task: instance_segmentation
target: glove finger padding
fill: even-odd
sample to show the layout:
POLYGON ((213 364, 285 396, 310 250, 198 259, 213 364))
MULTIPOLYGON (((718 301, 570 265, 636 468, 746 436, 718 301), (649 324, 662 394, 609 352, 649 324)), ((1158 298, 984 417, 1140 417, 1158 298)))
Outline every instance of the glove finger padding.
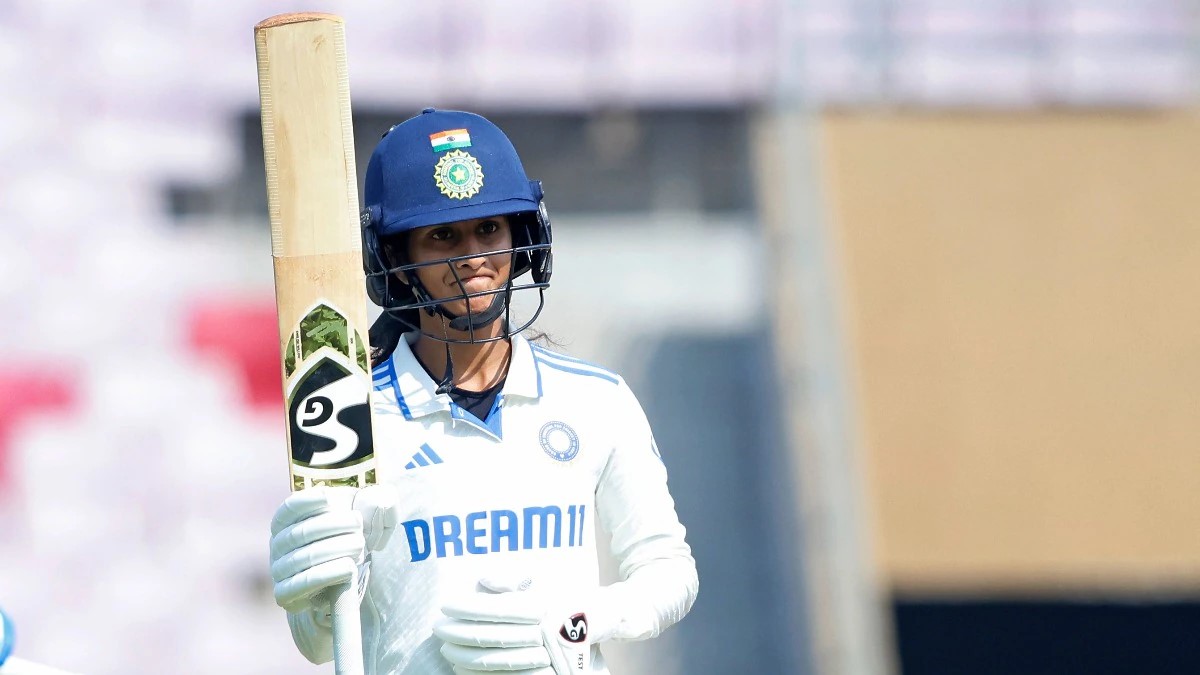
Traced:
POLYGON ((456 672, 480 672, 546 668, 558 675, 587 672, 591 663, 590 647, 591 641, 587 616, 574 605, 564 602, 560 595, 574 597, 578 592, 555 593, 551 590, 536 588, 529 579, 484 579, 479 582, 482 591, 452 601, 443 606, 443 612, 448 618, 435 626, 434 633, 444 641, 442 655, 456 667, 456 672), (561 607, 572 607, 573 611, 564 611, 561 607))
POLYGON ((436 636, 446 642, 463 646, 507 648, 540 646, 544 643, 541 628, 534 624, 488 623, 446 618, 434 625, 433 632, 436 636))
POLYGON ((395 488, 388 484, 374 484, 361 489, 354 495, 353 508, 361 514, 367 549, 374 551, 381 550, 385 547, 398 523, 397 509, 399 496, 395 488))
POLYGON ((318 593, 331 586, 352 581, 357 571, 357 565, 349 557, 339 557, 309 568, 305 569, 294 575, 276 583, 274 587, 274 593, 277 604, 288 612, 298 613, 312 607, 312 598, 318 593))
POLYGON ((484 672, 529 670, 551 666, 551 660, 547 651, 540 643, 536 646, 499 649, 464 646, 446 642, 440 649, 443 657, 454 666, 484 672))
MULTIPOLYGON (((374 485, 362 488, 318 486, 290 494, 275 513, 271 525, 271 572, 275 585, 276 602, 290 612, 300 612, 312 607, 311 598, 326 587, 353 580, 361 572, 360 581, 366 582, 368 550, 380 550, 386 545, 397 522, 397 493, 391 485, 374 485)), ((358 588, 361 599, 363 589, 358 588)))
MULTIPOLYGON (((365 548, 363 535, 357 531, 351 532, 313 542, 283 555, 271 563, 271 570, 273 581, 278 582, 305 570, 339 558, 345 558, 355 565, 363 562, 365 548)), ((357 514, 351 514, 358 518, 357 514)))
POLYGON ((289 495, 275 512, 271 525, 271 531, 273 536, 290 526, 316 515, 332 511, 346 511, 350 509, 355 495, 358 491, 357 488, 317 486, 289 494, 289 495))
POLYGON ((545 612, 544 604, 540 595, 530 592, 506 592, 504 593, 477 593, 449 602, 443 606, 443 613, 447 616, 468 621, 500 623, 539 624, 545 612))
POLYGON ((288 526, 273 536, 270 545, 271 561, 276 561, 311 544, 324 540, 345 535, 361 535, 363 528, 361 513, 353 511, 323 512, 288 526))

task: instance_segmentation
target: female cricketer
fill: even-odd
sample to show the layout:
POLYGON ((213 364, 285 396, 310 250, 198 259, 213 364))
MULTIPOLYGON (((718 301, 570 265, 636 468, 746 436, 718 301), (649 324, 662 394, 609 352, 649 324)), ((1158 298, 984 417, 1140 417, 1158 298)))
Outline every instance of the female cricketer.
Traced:
POLYGON ((539 313, 552 272, 551 229, 539 181, 530 181, 510 140, 493 123, 473 113, 428 109, 388 131, 370 157, 364 184, 363 245, 369 297, 385 310, 372 330, 374 387, 372 403, 380 484, 361 489, 317 487, 291 494, 272 521, 271 564, 277 602, 285 609, 297 648, 315 664, 332 659, 329 608, 316 599, 325 587, 362 578, 361 616, 367 673, 416 675, 493 672, 553 675, 608 673, 600 647, 606 641, 651 639, 688 613, 698 593, 697 570, 668 490, 667 476, 644 412, 623 378, 603 368, 544 348, 522 336, 539 313), (596 527, 609 534, 620 581, 599 585, 596 527), (526 321, 516 322, 509 305, 517 292, 537 298, 537 309, 526 321))

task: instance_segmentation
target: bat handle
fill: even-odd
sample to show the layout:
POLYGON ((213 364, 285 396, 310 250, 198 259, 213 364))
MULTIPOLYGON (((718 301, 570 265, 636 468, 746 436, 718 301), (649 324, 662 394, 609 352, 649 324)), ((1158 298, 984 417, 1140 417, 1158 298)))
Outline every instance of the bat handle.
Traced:
POLYGON ((334 665, 336 675, 364 675, 364 667, 360 608, 360 602, 356 580, 351 581, 331 587, 324 592, 326 599, 330 602, 332 619, 334 665))

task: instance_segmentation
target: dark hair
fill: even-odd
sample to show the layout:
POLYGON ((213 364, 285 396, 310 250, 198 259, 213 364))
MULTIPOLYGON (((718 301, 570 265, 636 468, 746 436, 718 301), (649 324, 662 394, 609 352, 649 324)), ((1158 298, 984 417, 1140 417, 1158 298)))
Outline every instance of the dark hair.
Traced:
POLYGON ((556 340, 549 334, 544 331, 538 330, 534 326, 525 331, 523 335, 529 342, 538 343, 548 347, 563 348, 564 346, 556 340))

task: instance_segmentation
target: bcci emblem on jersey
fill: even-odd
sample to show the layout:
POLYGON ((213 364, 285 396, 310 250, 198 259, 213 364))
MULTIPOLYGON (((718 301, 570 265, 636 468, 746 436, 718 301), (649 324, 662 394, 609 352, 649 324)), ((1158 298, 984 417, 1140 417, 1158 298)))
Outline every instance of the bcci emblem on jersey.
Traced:
POLYGON ((559 461, 566 462, 571 460, 578 454, 580 446, 578 434, 571 426, 559 421, 552 421, 542 426, 539 436, 541 446, 548 456, 559 461))

